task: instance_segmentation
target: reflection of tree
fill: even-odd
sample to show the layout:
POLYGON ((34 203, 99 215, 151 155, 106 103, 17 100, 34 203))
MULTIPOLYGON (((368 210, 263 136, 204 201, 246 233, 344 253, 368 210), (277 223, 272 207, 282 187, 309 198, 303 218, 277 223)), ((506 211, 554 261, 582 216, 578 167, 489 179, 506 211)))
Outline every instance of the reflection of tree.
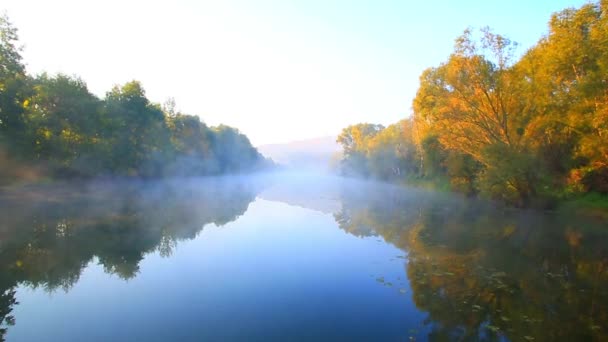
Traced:
POLYGON ((503 209, 492 205, 446 196, 359 184, 345 189, 342 196, 342 210, 334 216, 341 228, 356 235, 369 235, 375 233, 408 252, 407 272, 416 306, 430 315, 425 322, 431 329, 428 339, 435 340, 568 340, 608 340, 608 237, 602 222, 591 222, 576 218, 559 217, 555 215, 503 209))
POLYGON ((11 314, 14 305, 17 304, 14 287, 9 287, 3 291, 0 295, 0 341, 4 341, 4 336, 7 331, 7 327, 14 325, 15 321, 13 316, 11 314))
POLYGON ((0 225, 0 325, 0 342, 7 326, 14 322, 10 312, 16 303, 14 288, 20 284, 44 288, 50 291, 59 288, 67 290, 77 282, 83 269, 95 258, 103 265, 105 271, 127 279, 137 275, 140 262, 147 253, 158 251, 163 256, 169 256, 179 241, 194 238, 207 223, 222 225, 235 219, 246 211, 250 202, 254 199, 259 186, 244 179, 221 179, 170 183, 108 184, 76 188, 68 187, 50 187, 43 189, 22 189, 20 193, 3 194, 0 200, 0 216, 4 218, 0 225))

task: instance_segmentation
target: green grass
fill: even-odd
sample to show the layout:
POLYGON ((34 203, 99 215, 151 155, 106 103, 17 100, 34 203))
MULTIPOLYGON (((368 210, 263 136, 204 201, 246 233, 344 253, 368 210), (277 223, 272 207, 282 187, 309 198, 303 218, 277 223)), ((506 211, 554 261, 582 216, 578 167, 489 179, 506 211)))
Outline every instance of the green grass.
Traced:
POLYGON ((582 214, 587 216, 591 216, 603 219, 608 219, 608 195, 601 194, 592 192, 563 201, 558 207, 558 211, 565 213, 573 213, 582 214))
MULTIPOLYGON (((540 195, 535 200, 540 203, 537 207, 542 208, 551 207, 561 214, 570 215, 581 215, 600 219, 604 220, 608 220, 608 195, 594 192, 575 196, 557 192, 553 192, 540 195)), ((450 180, 446 177, 437 176, 430 178, 408 177, 400 181, 401 184, 446 193, 451 192, 455 192, 450 183, 450 180)))

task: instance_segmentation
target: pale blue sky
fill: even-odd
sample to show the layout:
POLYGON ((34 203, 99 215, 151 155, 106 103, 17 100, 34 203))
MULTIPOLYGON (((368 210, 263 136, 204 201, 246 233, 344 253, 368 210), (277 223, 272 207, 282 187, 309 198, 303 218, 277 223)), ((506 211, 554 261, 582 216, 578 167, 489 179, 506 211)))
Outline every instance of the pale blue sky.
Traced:
POLYGON ((467 27, 487 26, 521 44, 521 53, 545 34, 551 13, 569 7, 578 7, 587 2, 582 0, 442 1, 383 1, 287 0, 159 1, 4 0, 1 5, 18 29, 25 48, 23 55, 30 72, 60 72, 82 76, 94 94, 102 96, 115 84, 135 79, 142 81, 150 99, 158 103, 174 96, 178 108, 187 113, 200 115, 210 125, 223 123, 238 127, 257 145, 337 134, 341 128, 356 122, 393 123, 409 115, 421 72, 444 61, 452 50, 454 39, 467 27))

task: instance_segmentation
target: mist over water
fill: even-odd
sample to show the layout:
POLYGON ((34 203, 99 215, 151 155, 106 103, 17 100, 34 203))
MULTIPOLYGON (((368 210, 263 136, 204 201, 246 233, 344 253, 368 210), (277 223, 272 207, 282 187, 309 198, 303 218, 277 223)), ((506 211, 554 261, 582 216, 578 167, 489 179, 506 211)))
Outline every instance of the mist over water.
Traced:
POLYGON ((487 339, 551 341, 560 340, 603 340, 608 338, 608 276, 606 268, 608 239, 604 222, 543 212, 510 209, 491 203, 417 189, 323 175, 278 172, 254 175, 145 181, 105 181, 13 187, 0 193, 0 312, 2 338, 8 341, 261 340, 406 340, 487 339))

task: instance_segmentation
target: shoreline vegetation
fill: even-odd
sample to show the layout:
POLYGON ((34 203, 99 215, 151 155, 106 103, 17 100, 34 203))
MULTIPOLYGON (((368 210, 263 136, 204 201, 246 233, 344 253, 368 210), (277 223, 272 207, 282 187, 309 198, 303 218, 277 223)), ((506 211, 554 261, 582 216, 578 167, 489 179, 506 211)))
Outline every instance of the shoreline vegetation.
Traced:
MULTIPOLYGON (((608 1, 602 0, 575 9, 571 8, 554 14, 549 23, 549 33, 523 54, 516 55, 517 44, 487 28, 477 30, 467 29, 456 39, 454 51, 444 63, 423 72, 410 117, 387 127, 378 124, 362 123, 346 127, 336 140, 344 150, 339 166, 341 175, 370 178, 501 201, 511 206, 587 213, 608 219, 608 1)), ((115 86, 102 98, 90 93, 85 82, 76 76, 42 74, 33 76, 26 73, 16 31, 6 16, 1 16, 0 24, 0 186, 50 182, 54 180, 83 180, 99 178, 153 178, 177 176, 209 176, 252 172, 276 168, 274 163, 260 154, 245 135, 229 126, 208 127, 198 116, 180 113, 172 99, 161 105, 149 100, 141 83, 134 81, 115 86)))
POLYGON ((162 105, 153 103, 147 98, 143 86, 137 81, 115 86, 102 99, 90 93, 85 82, 81 78, 59 74, 51 76, 45 73, 34 76, 27 74, 20 52, 17 31, 5 16, 0 17, 0 166, 0 186, 19 182, 43 182, 56 179, 85 179, 115 177, 122 178, 152 178, 168 176, 202 176, 249 172, 273 167, 273 162, 263 157, 244 135, 234 128, 223 125, 209 127, 196 116, 177 112, 173 99, 162 105))
POLYGON ((576 8, 569 8, 552 15, 547 35, 520 56, 516 54, 517 44, 485 27, 479 30, 466 29, 455 41, 454 51, 444 63, 427 69, 422 73, 411 116, 387 127, 364 122, 344 128, 336 141, 343 146, 344 154, 339 167, 343 175, 373 178, 497 200, 516 207, 585 212, 608 219, 608 1, 602 0, 576 8))

